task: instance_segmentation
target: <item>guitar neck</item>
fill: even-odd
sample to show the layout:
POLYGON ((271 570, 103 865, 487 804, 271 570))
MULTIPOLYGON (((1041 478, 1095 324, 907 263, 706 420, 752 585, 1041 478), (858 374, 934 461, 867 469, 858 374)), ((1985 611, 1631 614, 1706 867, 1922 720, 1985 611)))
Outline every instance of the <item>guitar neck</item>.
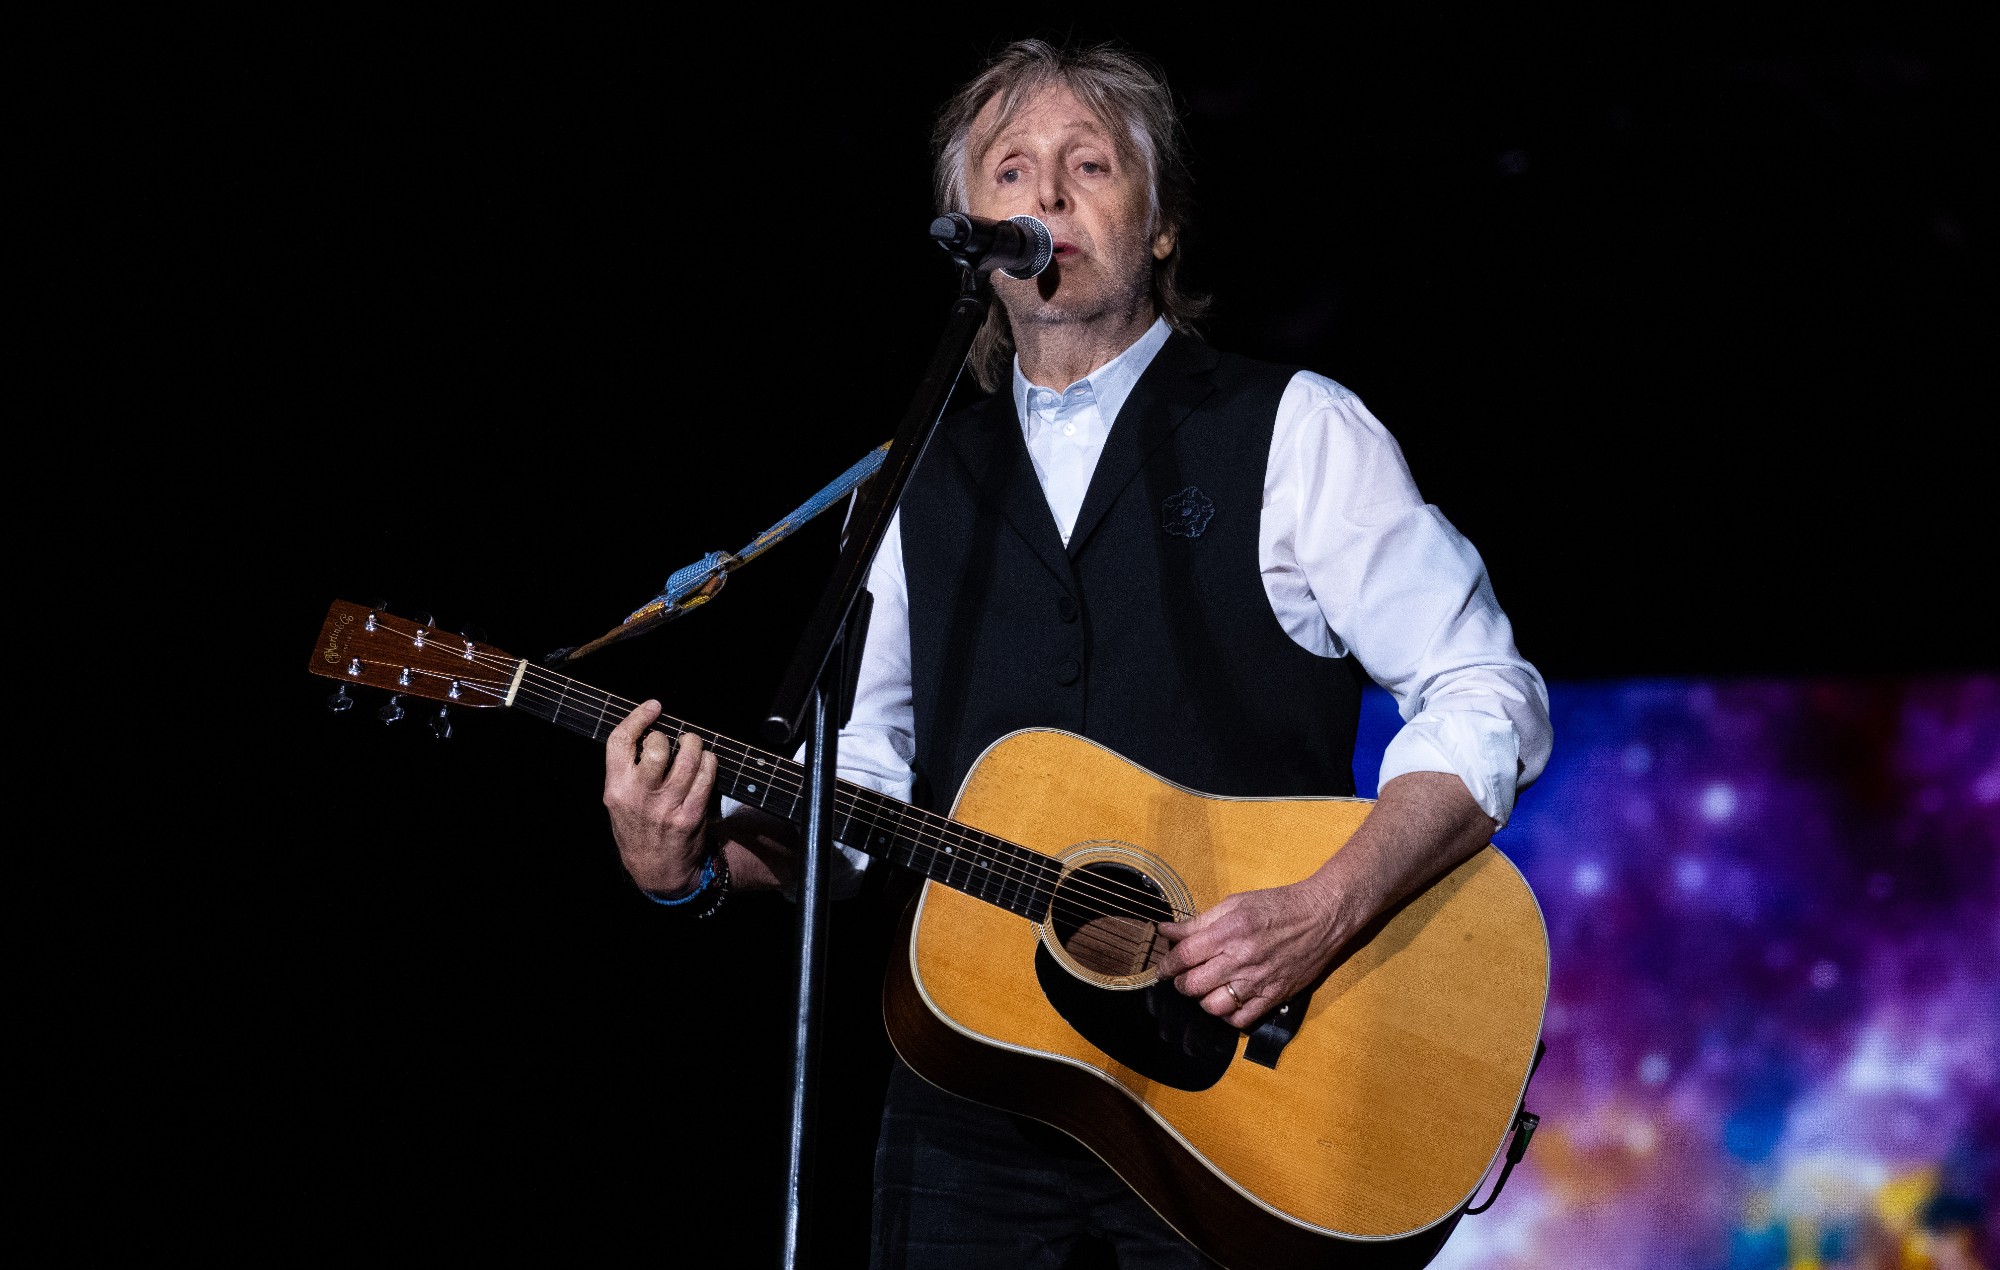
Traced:
MULTIPOLYGON (((835 841, 1034 921, 1047 914, 1059 874, 1059 864, 1040 853, 984 833, 853 782, 836 779, 832 823, 835 841)), ((804 827, 810 790, 804 766, 663 714, 648 730, 665 734, 677 749, 683 735, 698 736, 715 757, 721 794, 804 827)), ((579 681, 527 664, 508 705, 600 743, 636 705, 579 681)))

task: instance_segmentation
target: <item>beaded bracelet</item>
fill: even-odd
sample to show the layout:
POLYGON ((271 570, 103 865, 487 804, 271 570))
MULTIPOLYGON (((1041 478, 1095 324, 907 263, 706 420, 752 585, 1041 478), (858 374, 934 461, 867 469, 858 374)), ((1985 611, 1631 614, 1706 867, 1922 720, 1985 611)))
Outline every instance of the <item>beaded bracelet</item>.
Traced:
POLYGON ((712 874, 712 883, 703 889, 713 890, 713 897, 705 908, 695 915, 697 920, 708 918, 720 909, 730 893, 731 875, 724 852, 719 846, 709 858, 712 874))
POLYGON ((718 847, 706 857, 696 887, 685 895, 669 898, 649 890, 642 892, 656 904, 668 908, 682 907, 713 891, 713 896, 706 905, 693 915, 696 920, 707 918, 719 909, 728 896, 730 885, 730 875, 725 854, 718 847))

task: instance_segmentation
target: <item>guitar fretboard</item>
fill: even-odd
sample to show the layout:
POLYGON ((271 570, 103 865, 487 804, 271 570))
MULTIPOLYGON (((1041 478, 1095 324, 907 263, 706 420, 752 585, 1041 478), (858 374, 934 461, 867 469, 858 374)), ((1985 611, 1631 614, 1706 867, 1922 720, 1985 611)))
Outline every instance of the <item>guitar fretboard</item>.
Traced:
MULTIPOLYGON (((976 830, 853 782, 835 781, 833 835, 840 844, 915 871, 932 880, 1034 921, 1047 914, 1060 872, 1057 862, 1038 852, 976 830)), ((649 729, 666 735, 677 747, 683 734, 697 735, 715 756, 721 794, 804 827, 807 809, 808 777, 802 765, 664 715, 649 729)), ((512 706, 601 744, 634 705, 581 682, 532 668, 527 673, 536 690, 517 693, 512 706)))

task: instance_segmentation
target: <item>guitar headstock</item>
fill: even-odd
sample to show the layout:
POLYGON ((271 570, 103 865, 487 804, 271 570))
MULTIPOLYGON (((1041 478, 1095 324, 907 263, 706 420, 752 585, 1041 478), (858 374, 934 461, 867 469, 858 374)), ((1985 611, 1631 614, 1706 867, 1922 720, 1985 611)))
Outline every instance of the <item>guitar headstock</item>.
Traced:
POLYGON ((331 606, 308 665, 309 672, 347 684, 360 684, 399 694, 473 708, 505 705, 523 659, 453 633, 442 631, 359 604, 336 600, 331 606))

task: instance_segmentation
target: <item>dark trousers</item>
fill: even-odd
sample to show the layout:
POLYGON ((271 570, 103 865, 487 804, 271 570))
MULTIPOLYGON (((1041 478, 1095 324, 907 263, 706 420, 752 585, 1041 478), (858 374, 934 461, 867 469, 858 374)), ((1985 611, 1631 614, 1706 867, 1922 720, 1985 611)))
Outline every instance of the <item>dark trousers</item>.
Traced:
POLYGON ((1122 1270, 1212 1270, 1216 1265, 1185 1242, 1094 1155, 1059 1130, 940 1091, 897 1061, 890 1076, 875 1164, 872 1270, 1053 1270, 1114 1265, 1122 1270))

